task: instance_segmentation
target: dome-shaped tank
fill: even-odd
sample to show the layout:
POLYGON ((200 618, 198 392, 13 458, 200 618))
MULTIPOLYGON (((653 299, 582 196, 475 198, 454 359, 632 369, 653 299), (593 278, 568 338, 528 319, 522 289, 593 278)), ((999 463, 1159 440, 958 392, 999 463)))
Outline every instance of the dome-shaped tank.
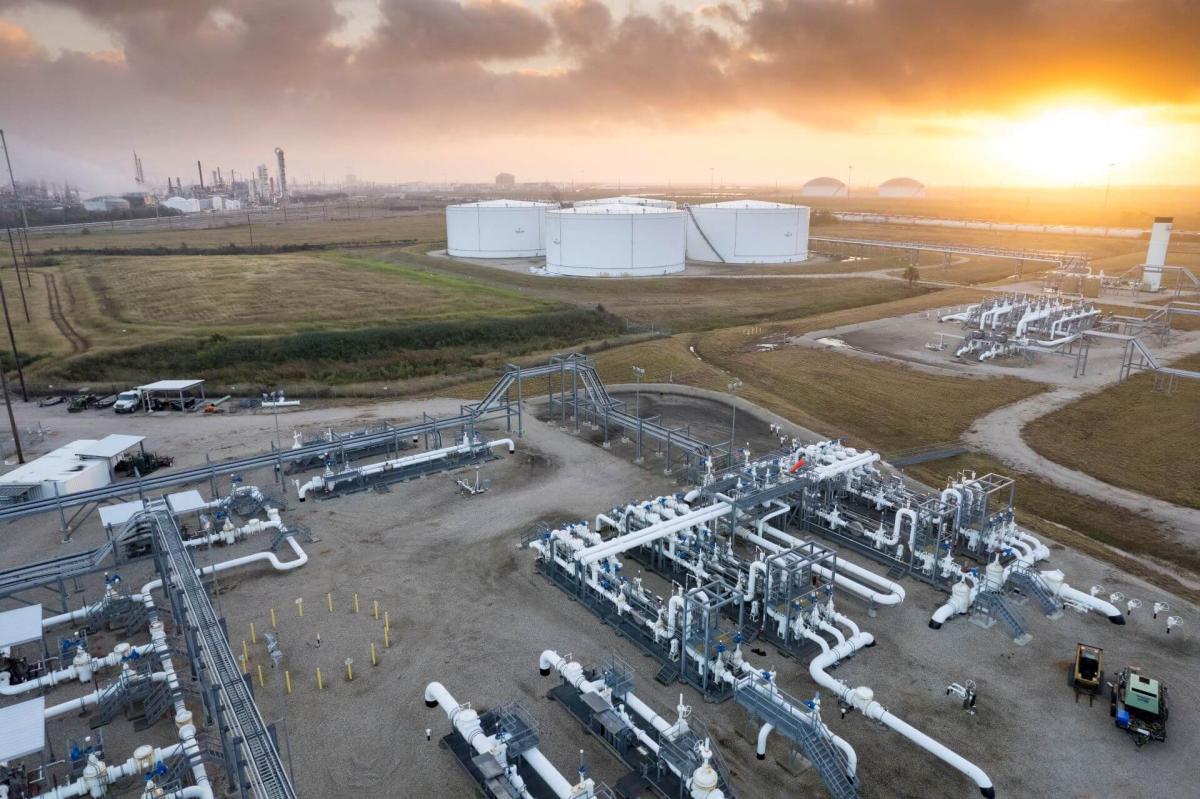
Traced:
POLYGON ((747 199, 688 206, 687 257, 698 261, 743 264, 766 263, 785 263, 808 259, 809 207, 747 199))
POLYGON ((847 185, 834 177, 819 177, 808 181, 802 187, 802 196, 809 197, 847 197, 847 185))
POLYGON ((593 277, 613 277, 659 275, 683 271, 686 236, 685 215, 683 211, 653 206, 640 206, 624 204, 604 205, 589 204, 567 209, 550 210, 546 215, 546 270, 556 274, 593 277))
POLYGON ((886 181, 878 186, 878 196, 882 197, 903 198, 925 198, 926 190, 925 185, 919 181, 908 177, 898 177, 886 181))
POLYGON ((556 205, 548 203, 504 199, 446 206, 447 252, 451 256, 479 258, 511 258, 545 255, 545 212, 556 205))

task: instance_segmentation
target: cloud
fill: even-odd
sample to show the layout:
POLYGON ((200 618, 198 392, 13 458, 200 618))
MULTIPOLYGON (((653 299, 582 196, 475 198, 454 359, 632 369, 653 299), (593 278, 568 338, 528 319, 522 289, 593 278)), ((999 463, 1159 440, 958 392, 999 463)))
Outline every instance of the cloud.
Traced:
POLYGON ((92 140, 149 135, 189 146, 247 140, 260 148, 267 139, 415 135, 668 125, 696 128, 757 111, 834 130, 870 126, 880 117, 1001 113, 1055 95, 1082 94, 1123 103, 1186 109, 1200 100, 1200 14, 1192 0, 722 0, 690 10, 647 0, 619 12, 602 0, 555 0, 537 6, 512 0, 381 0, 376 29, 351 44, 336 44, 346 21, 330 0, 0 0, 0 10, 51 5, 70 8, 112 34, 120 54, 65 52, 54 57, 22 27, 0 22, 0 103, 14 111, 8 124, 61 145, 80 146, 77 130, 93 131, 92 140))

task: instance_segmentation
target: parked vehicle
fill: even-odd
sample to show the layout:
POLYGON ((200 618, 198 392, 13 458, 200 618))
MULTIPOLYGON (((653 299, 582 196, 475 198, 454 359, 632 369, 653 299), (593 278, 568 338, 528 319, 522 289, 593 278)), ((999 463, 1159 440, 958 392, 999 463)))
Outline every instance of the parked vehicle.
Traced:
POLYGON ((115 413, 132 413, 138 409, 142 402, 142 397, 141 392, 136 389, 131 389, 118 394, 115 401, 112 406, 115 413))

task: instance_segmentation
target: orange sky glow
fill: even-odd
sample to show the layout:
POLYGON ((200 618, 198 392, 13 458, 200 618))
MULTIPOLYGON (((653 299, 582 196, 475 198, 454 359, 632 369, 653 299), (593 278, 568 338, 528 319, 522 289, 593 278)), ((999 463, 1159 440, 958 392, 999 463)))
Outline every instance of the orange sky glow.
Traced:
POLYGON ((21 174, 81 182, 94 191, 122 188, 129 178, 130 150, 139 151, 151 181, 195 177, 195 160, 245 174, 282 145, 297 180, 338 182, 350 170, 365 180, 484 181, 503 170, 525 181, 655 183, 794 184, 825 174, 868 186, 902 174, 935 186, 1200 185, 1200 15, 1187 0, 642 0, 109 0, 0 0, 0 106, 21 174))

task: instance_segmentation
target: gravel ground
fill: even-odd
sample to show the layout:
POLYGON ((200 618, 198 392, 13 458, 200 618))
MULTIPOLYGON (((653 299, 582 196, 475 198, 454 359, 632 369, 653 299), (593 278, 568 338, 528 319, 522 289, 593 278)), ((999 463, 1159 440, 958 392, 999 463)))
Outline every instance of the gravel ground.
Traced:
MULTIPOLYGON (((612 783, 622 772, 557 706, 542 699, 553 682, 536 674, 537 655, 548 647, 592 663, 615 651, 638 670, 638 693, 667 715, 681 692, 717 737, 740 797, 822 796, 820 781, 810 771, 792 775, 774 761, 786 759, 786 747, 776 735, 767 762, 755 761, 742 710, 732 703, 707 706, 691 688, 654 683, 655 664, 532 571, 532 555, 515 547, 519 536, 536 522, 586 518, 617 504, 674 489, 651 456, 642 468, 631 465, 633 445, 616 443, 610 452, 530 417, 517 453, 482 467, 493 489, 480 497, 459 497, 448 474, 394 486, 390 491, 294 505, 284 517, 309 526, 319 540, 305 547, 312 560, 296 574, 277 574, 256 566, 223 575, 216 592, 236 651, 254 621, 260 637, 274 606, 294 693, 284 701, 296 781, 303 796, 431 797, 471 795, 471 783, 435 741, 450 729, 443 712, 424 708, 422 693, 426 682, 440 679, 457 699, 483 709, 514 699, 523 701, 542 726, 543 750, 564 773, 572 773, 582 747, 594 776, 612 783), (375 599, 390 616, 392 646, 384 651, 382 625, 369 614, 375 599), (344 658, 354 658, 354 682, 344 680, 344 658), (370 642, 379 646, 379 666, 370 666, 370 642), (315 668, 322 667, 326 690, 316 691, 315 668), (351 612, 354 592, 359 593, 361 613, 351 612), (326 591, 334 596, 334 614, 325 607, 326 591), (296 613, 296 598, 304 598, 304 619, 296 613)), ((945 595, 910 581, 906 603, 868 620, 864 606, 847 596, 840 607, 875 635, 879 643, 837 670, 844 681, 867 683, 890 711, 951 746, 989 772, 1001 797, 1180 797, 1193 795, 1193 767, 1182 754, 1200 751, 1200 740, 1188 721, 1200 684, 1195 635, 1186 625, 1168 638, 1162 618, 1152 623, 1147 608, 1154 599, 1167 599, 1190 622, 1196 609, 1079 554, 1058 549, 1052 559, 1078 588, 1101 584, 1147 603, 1124 628, 1095 615, 1046 620, 1028 605, 1021 610, 1035 639, 1017 648, 1000 629, 983 630, 960 618, 933 632, 925 622, 945 595), (1064 674, 1076 640, 1104 646, 1108 673, 1132 662, 1171 685, 1174 708, 1168 742, 1139 750, 1111 724, 1105 703, 1075 705, 1064 674), (968 679, 980 685, 978 712, 972 717, 943 692, 947 684, 968 679)), ((842 720, 826 696, 826 722, 857 748, 865 797, 963 797, 977 795, 970 782, 904 739, 853 714, 842 720)), ((273 419, 245 416, 221 420, 149 419, 146 427, 172 448, 194 439, 228 454, 258 449, 273 434, 273 419)), ((24 520, 6 528, 2 566, 58 552, 56 519, 24 520)), ((642 396, 669 419, 716 431, 727 429, 727 409, 704 402, 642 396)), ((803 698, 815 691, 805 666, 769 649, 758 661, 779 668, 781 685, 803 698)), ((307 412, 306 423, 411 414, 423 403, 307 412)), ((124 758, 135 743, 170 741, 169 725, 134 735, 113 724, 109 749, 124 758)), ((270 670, 259 700, 266 719, 282 716, 270 670)), ((201 560, 221 560, 262 549, 263 540, 201 554, 201 560)), ((766 439, 766 426, 739 415, 739 438, 766 439)), ((94 518, 77 532, 71 548, 94 545, 99 536, 94 518)), ((131 585, 150 575, 144 563, 124 572, 131 585)), ((251 650, 252 673, 266 661, 261 639, 251 650)), ((53 724, 55 741, 80 719, 53 724)), ((52 692, 52 702, 80 693, 66 686, 52 692)), ((266 487, 273 477, 266 471, 245 478, 266 487)))

